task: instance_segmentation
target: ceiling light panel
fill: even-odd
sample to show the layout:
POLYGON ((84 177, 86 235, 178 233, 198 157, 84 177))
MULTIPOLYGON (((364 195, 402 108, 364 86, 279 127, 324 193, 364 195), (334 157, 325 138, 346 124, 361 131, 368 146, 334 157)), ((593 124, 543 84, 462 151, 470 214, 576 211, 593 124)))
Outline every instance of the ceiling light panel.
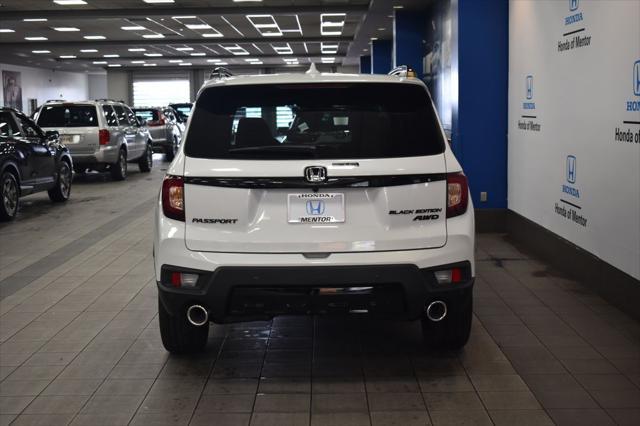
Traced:
POLYGON ((293 54, 293 50, 290 45, 291 44, 287 43, 283 45, 277 45, 271 44, 271 46, 275 52, 281 55, 288 55, 293 54))
POLYGON ((245 49, 237 44, 233 45, 229 45, 225 46, 226 45, 221 45, 219 46, 226 50, 230 53, 237 56, 245 55, 249 55, 250 53, 245 49))
POLYGON ((321 45, 321 52, 323 55, 326 54, 338 54, 339 44, 335 43, 328 43, 322 42, 321 45))
POLYGON ((48 20, 45 18, 27 18, 23 19, 23 22, 45 22, 48 20))
POLYGON ((143 52, 147 50, 144 48, 129 48, 128 51, 131 52, 143 52))
POLYGON ((328 14, 320 14, 320 25, 321 35, 326 36, 337 36, 341 35, 344 28, 346 14, 342 13, 332 13, 328 14))
POLYGON ((95 53, 99 51, 96 49, 81 49, 80 52, 85 53, 95 53))
POLYGON ((82 37, 85 39, 90 40, 102 40, 106 39, 106 37, 102 35, 87 35, 82 37))
POLYGON ((60 32, 76 32, 80 31, 80 29, 75 27, 52 27, 53 30, 60 32))
POLYGON ((45 41, 49 39, 47 37, 39 36, 27 36, 26 35, 25 40, 30 41, 45 41))
POLYGON ((166 37, 162 34, 146 34, 142 36, 144 37, 142 38, 151 39, 161 39, 166 37))
POLYGON ((174 3, 174 0, 143 0, 144 3, 151 4, 159 4, 174 3))
POLYGON ((0 28, 0 33, 12 33, 16 31, 12 29, 10 29, 4 28, 0 28))
POLYGON ((297 33, 301 35, 303 34, 299 18, 297 15, 279 15, 277 20, 273 15, 263 14, 265 15, 247 15, 246 17, 258 32, 264 37, 278 37, 282 36, 286 33, 297 33))
POLYGON ((64 59, 74 59, 78 57, 75 55, 62 55, 60 56, 59 57, 59 58, 64 59))
POLYGON ((130 26, 122 26, 121 29, 127 31, 142 31, 147 29, 143 26, 137 25, 132 25, 130 26))
POLYGON ((87 4, 85 0, 53 0, 54 3, 60 5, 85 5, 87 4))

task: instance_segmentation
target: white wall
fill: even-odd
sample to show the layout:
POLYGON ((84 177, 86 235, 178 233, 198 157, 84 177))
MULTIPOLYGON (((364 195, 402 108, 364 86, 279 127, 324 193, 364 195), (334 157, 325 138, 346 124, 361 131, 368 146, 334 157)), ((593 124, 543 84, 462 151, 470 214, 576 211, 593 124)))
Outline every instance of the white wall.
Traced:
POLYGON ((107 86, 108 98, 115 100, 121 100, 128 104, 132 103, 131 83, 130 80, 129 72, 125 71, 115 71, 109 70, 107 73, 107 86))
POLYGON ((509 208, 548 229, 632 276, 640 280, 640 125, 624 121, 640 122, 640 95, 634 65, 640 58, 640 2, 621 0, 578 0, 510 0, 509 95, 509 208), (616 138, 616 131, 629 133, 634 141, 628 142, 616 138), (527 75, 532 83, 528 100, 527 75))
MULTIPOLYGON (((4 64, 0 63, 0 75, 2 70, 21 72, 21 79, 23 106, 24 112, 31 113, 29 110, 29 99, 37 99, 38 105, 49 99, 84 100, 89 97, 88 79, 87 74, 83 73, 65 72, 48 69, 27 67, 4 64)), ((0 104, 4 105, 3 91, 0 91, 0 104)))
POLYGON ((101 74, 91 73, 88 74, 88 95, 89 99, 99 99, 108 98, 107 81, 107 76, 106 72, 101 74))

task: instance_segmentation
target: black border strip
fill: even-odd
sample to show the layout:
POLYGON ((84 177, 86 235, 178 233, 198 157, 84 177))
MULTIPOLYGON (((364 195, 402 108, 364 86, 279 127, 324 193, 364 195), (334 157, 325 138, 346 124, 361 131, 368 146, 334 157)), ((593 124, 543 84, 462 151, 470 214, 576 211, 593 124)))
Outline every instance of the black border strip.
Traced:
POLYGON ((579 29, 571 32, 569 32, 562 35, 565 36, 566 38, 566 36, 574 34, 585 31, 585 28, 581 28, 583 29, 579 29))
POLYGON ((436 174, 426 174, 383 176, 356 176, 334 177, 328 179, 324 182, 307 182, 304 177, 269 177, 265 178, 259 177, 184 177, 185 184, 234 188, 255 188, 259 189, 266 188, 306 188, 310 189, 317 188, 384 187, 407 185, 433 182, 446 180, 446 173, 438 173, 436 174))
POLYGON ((567 201, 563 199, 560 199, 560 201, 564 203, 572 206, 578 209, 581 209, 581 207, 577 205, 567 201))

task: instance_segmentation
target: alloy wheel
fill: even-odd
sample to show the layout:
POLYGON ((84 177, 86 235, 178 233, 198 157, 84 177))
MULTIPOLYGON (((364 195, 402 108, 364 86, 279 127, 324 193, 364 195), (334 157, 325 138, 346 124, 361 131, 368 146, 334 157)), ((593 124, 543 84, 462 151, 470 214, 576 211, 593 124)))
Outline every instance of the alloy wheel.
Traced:
POLYGON ((7 176, 3 183, 3 192, 2 190, 4 208, 8 213, 12 214, 16 211, 17 207, 18 199, 18 191, 15 180, 8 176, 7 176))

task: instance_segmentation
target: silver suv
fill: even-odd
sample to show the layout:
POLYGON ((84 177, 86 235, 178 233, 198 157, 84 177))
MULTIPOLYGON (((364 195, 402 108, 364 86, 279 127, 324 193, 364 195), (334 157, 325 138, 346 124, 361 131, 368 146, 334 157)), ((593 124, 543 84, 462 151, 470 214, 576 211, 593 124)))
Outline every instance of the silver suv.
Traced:
POLYGON ((146 124, 149 129, 152 141, 152 145, 154 152, 165 153, 167 161, 172 161, 177 151, 182 138, 182 134, 184 130, 184 126, 181 121, 177 117, 173 108, 151 107, 133 108, 133 110, 137 118, 146 124))
POLYGON ((80 173, 90 169, 101 171, 109 171, 115 180, 126 180, 128 162, 137 162, 141 172, 150 172, 152 165, 152 150, 150 132, 136 117, 133 111, 124 103, 108 100, 96 100, 77 102, 46 102, 38 112, 35 120, 45 131, 54 130, 59 132, 61 142, 68 147, 72 155, 75 171, 80 173))

